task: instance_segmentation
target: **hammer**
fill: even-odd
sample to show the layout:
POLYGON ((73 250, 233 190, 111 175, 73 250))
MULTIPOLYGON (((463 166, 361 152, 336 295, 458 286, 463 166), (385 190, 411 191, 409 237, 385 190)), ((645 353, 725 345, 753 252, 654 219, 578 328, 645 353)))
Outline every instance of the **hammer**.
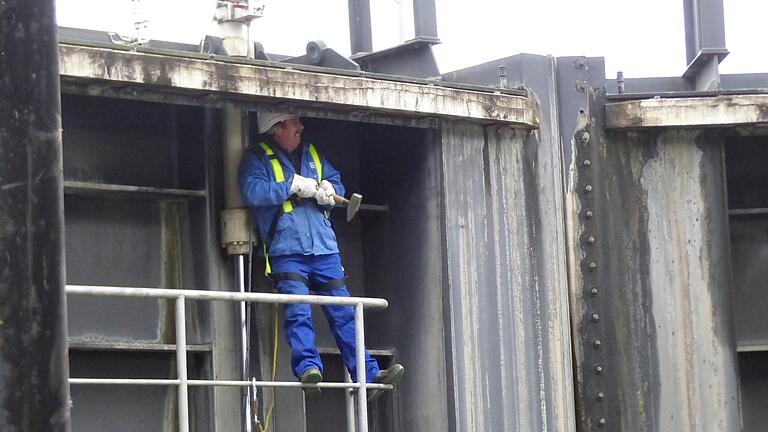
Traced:
POLYGON ((334 194, 333 197, 335 202, 335 206, 346 207, 346 218, 347 222, 351 221, 354 217, 360 208, 362 200, 362 195, 357 193, 353 193, 349 200, 341 196, 334 194))

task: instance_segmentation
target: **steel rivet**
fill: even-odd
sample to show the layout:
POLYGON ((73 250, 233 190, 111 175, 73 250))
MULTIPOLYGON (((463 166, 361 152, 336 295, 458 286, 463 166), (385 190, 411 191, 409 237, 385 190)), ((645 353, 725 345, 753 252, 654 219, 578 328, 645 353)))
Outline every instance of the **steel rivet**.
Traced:
POLYGON ((590 262, 588 265, 588 266, 591 272, 597 269, 597 263, 593 262, 590 262))
POLYGON ((597 401, 601 402, 605 399, 605 395, 603 391, 599 391, 596 393, 596 397, 595 397, 597 401))
POLYGON ((581 134, 580 138, 582 143, 588 143, 590 140, 590 136, 589 132, 585 131, 581 134))
POLYGON ((590 167, 591 165, 591 161, 589 160, 584 160, 583 162, 583 166, 586 168, 590 167))
POLYGON ((586 66, 586 62, 583 60, 577 60, 575 64, 576 68, 580 69, 584 69, 586 66))
POLYGON ((587 210, 585 213, 585 217, 587 218, 591 218, 595 215, 594 214, 592 210, 587 210))
POLYGON ((584 189, 586 191, 584 192, 591 193, 593 189, 594 188, 590 185, 586 185, 584 189))
POLYGON ((587 87, 585 82, 583 81, 577 81, 576 84, 576 88, 578 92, 583 93, 585 92, 587 87))
POLYGON ((595 313, 594 312, 591 316, 591 320, 596 323, 599 322, 600 318, 599 314, 595 313))
POLYGON ((602 343, 600 339, 594 339, 593 341, 593 345, 594 349, 598 350, 602 347, 602 343))
POLYGON ((590 292, 591 296, 596 297, 598 296, 599 292, 598 288, 594 287, 590 289, 590 292))
POLYGON ((603 428, 605 427, 607 422, 605 418, 603 417, 601 417, 598 421, 598 427, 603 428))
POLYGON ((600 375, 603 373, 603 369, 602 365, 598 365, 600 364, 596 365, 595 364, 594 371, 595 375, 600 375))
POLYGON ((596 240, 594 236, 589 236, 586 240, 589 245, 594 244, 596 240))

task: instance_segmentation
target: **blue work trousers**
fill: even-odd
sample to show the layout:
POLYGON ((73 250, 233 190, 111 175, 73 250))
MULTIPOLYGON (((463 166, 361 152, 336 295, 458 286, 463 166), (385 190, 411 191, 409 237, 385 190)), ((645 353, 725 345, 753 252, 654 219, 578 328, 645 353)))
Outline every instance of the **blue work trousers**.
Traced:
MULTIPOLYGON (((296 254, 269 257, 272 273, 295 273, 309 280, 315 293, 320 295, 344 297, 350 296, 346 286, 324 289, 316 286, 333 280, 342 279, 344 275, 339 254, 317 255, 307 255, 296 254)), ((312 322, 310 305, 305 304, 285 304, 284 309, 284 327, 287 339, 291 348, 291 363, 294 376, 299 377, 308 368, 315 367, 323 372, 323 366, 315 342, 315 332, 312 322)), ((354 308, 350 306, 329 305, 322 307, 337 345, 341 353, 342 359, 353 381, 357 381, 356 366, 354 308)), ((295 294, 304 295, 309 294, 310 287, 300 281, 288 280, 281 280, 276 282, 278 292, 282 294, 295 294)), ((372 358, 366 350, 365 357, 367 382, 372 382, 380 370, 376 360, 372 358)))

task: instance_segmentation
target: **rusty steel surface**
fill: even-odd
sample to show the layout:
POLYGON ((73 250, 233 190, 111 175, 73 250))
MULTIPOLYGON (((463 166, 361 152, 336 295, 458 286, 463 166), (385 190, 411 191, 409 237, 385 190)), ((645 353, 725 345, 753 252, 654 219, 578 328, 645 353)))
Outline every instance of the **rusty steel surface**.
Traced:
POLYGON ((325 107, 340 106, 403 114, 417 114, 477 121, 485 123, 507 123, 526 129, 537 128, 539 115, 532 100, 528 97, 498 93, 454 89, 440 86, 298 70, 219 61, 194 57, 178 57, 121 50, 61 44, 59 48, 60 56, 60 69, 63 80, 90 81, 151 88, 166 92, 194 93, 202 96, 225 92, 232 99, 280 99, 284 101, 325 107))
MULTIPOLYGON (((738 431, 740 411, 735 342, 731 326, 729 239, 723 167, 722 137, 718 132, 678 130, 605 134, 593 127, 589 145, 576 146, 572 174, 574 178, 570 192, 572 311, 577 366, 577 390, 579 394, 579 423, 582 430, 653 431, 738 431), (590 160, 589 168, 578 167, 584 160, 590 160)), ((581 121, 586 129, 595 118, 581 121)))
POLYGON ((768 94, 755 94, 753 95, 727 95, 711 97, 669 98, 657 98, 610 103, 606 104, 606 128, 611 129, 635 129, 661 127, 702 127, 725 126, 745 126, 764 125, 768 124, 768 94))
POLYGON ((563 231, 553 198, 558 187, 552 180, 559 177, 559 163, 549 158, 556 147, 548 148, 548 143, 539 145, 527 132, 504 127, 483 127, 452 123, 443 126, 443 162, 444 182, 448 323, 451 352, 449 370, 453 380, 452 423, 450 431, 572 431, 570 357, 567 321, 563 319, 567 309, 564 265, 557 260, 558 239, 562 242, 563 231), (542 172, 535 169, 541 162, 542 172))

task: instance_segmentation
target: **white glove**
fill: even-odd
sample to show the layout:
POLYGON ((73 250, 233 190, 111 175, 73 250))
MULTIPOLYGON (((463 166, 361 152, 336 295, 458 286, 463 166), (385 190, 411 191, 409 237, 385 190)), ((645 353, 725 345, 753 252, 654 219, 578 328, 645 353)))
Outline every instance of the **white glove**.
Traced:
POLYGON ((317 189, 317 183, 314 179, 308 178, 295 174, 293 177, 292 183, 290 189, 290 194, 296 194, 302 198, 311 198, 315 196, 317 189))
POLYGON ((335 196, 335 190, 330 182, 326 180, 323 180, 319 183, 315 198, 319 205, 324 206, 330 205, 331 206, 335 205, 334 194, 335 196))

